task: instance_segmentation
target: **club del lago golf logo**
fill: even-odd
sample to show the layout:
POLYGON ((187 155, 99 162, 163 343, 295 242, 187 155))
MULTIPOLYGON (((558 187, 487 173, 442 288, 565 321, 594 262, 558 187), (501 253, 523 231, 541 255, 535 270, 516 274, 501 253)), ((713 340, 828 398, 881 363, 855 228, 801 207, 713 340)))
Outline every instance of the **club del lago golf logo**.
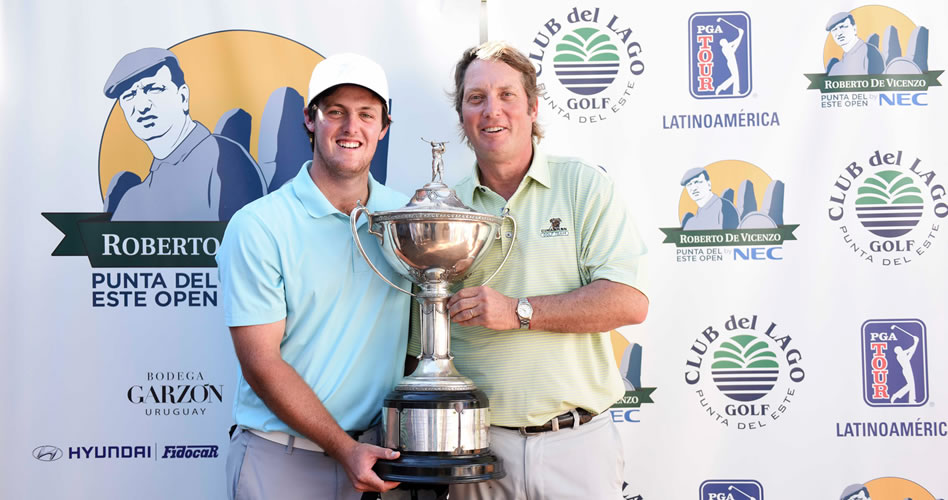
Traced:
POLYGON ((871 106, 887 107, 928 106, 928 88, 941 85, 937 78, 944 70, 929 70, 929 31, 927 27, 919 25, 897 10, 882 5, 870 5, 830 14, 825 23, 826 38, 823 53, 823 65, 825 73, 805 74, 811 83, 808 88, 820 90, 820 108, 834 109, 855 108, 871 106))
POLYGON ((646 65, 642 56, 643 48, 626 16, 601 7, 593 7, 582 10, 575 7, 568 11, 558 12, 543 23, 529 47, 529 57, 536 67, 540 101, 558 117, 574 123, 589 124, 606 121, 626 108, 638 79, 644 74, 646 65))
POLYGON ((693 388, 699 408, 716 423, 741 430, 753 430, 771 426, 782 419, 797 396, 798 388, 805 378, 804 357, 796 340, 781 327, 756 315, 746 316, 731 315, 721 323, 706 326, 695 336, 686 358, 684 376, 685 382, 693 388))
POLYGON ((683 262, 783 260, 783 242, 796 239, 793 232, 799 225, 784 223, 784 201, 785 185, 781 180, 772 178, 754 164, 738 160, 723 160, 701 167, 690 168, 683 173, 680 182, 681 188, 678 206, 679 227, 659 228, 666 236, 663 242, 676 245, 676 261, 683 262))
POLYGON ((942 221, 948 214, 948 203, 945 199, 946 190, 931 165, 907 151, 897 150, 878 150, 850 162, 840 170, 831 190, 827 214, 830 222, 838 226, 840 239, 856 258, 884 266, 896 266, 910 263, 927 254, 937 238, 942 221))

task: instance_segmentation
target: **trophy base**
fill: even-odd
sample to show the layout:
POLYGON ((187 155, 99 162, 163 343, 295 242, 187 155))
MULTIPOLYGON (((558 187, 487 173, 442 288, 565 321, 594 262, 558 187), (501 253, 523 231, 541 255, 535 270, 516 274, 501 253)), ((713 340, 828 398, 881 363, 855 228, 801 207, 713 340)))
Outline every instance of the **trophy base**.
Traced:
POLYGON ((410 483, 448 484, 471 483, 503 478, 506 474, 500 459, 485 450, 485 452, 465 455, 430 454, 403 452, 397 460, 378 460, 373 469, 383 480, 410 483))

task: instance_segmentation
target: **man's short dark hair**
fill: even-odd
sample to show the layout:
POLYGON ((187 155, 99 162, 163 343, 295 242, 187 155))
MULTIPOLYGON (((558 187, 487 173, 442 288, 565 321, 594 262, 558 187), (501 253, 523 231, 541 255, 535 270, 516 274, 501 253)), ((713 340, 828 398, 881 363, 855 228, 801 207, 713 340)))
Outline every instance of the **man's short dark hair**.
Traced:
MULTIPOLYGON (((307 107, 307 112, 311 122, 315 122, 318 106, 322 100, 332 94, 340 87, 347 84, 340 84, 327 89, 315 96, 310 102, 307 107)), ((389 126, 391 122, 389 115, 387 103, 377 94, 368 89, 382 104, 382 127, 383 129, 389 126)), ((311 149, 315 149, 314 138, 314 133, 310 131, 304 126, 311 143, 311 149)))
POLYGON ((162 67, 167 66, 171 74, 171 80, 177 87, 181 87, 185 82, 183 72, 180 67, 177 60, 172 58, 167 58, 162 61, 146 69, 127 79, 115 87, 113 93, 118 99, 127 90, 141 79, 154 76, 162 67))

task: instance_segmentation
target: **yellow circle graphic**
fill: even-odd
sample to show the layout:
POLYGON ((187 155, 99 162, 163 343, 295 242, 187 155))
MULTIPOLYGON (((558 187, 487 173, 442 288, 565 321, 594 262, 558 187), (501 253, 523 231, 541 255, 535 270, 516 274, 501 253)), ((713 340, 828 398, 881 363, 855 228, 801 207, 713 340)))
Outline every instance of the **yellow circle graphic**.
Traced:
MULTIPOLYGON (((253 31, 234 30, 205 34, 180 43, 168 49, 176 55, 190 91, 190 116, 213 132, 219 118, 230 109, 241 108, 253 117, 249 152, 256 160, 261 117, 270 94, 279 87, 291 87, 305 97, 312 68, 325 57, 297 42, 278 35, 253 31)), ((138 174, 142 180, 147 176, 153 157, 147 146, 131 132, 119 104, 115 102, 105 125, 99 152, 99 179, 103 200, 112 177, 123 170, 138 174)), ((300 108, 300 124, 301 128, 304 111, 300 108)))
MULTIPOLYGON (((736 198, 740 185, 744 180, 749 180, 754 185, 754 193, 758 208, 762 207, 766 190, 772 180, 763 170, 748 162, 737 160, 722 160, 708 165, 704 167, 710 178, 712 192, 719 197, 729 188, 733 189, 736 198)), ((698 207, 688 194, 687 190, 682 188, 680 197, 678 219, 682 220, 686 213, 697 214, 698 207)))
POLYGON ((905 499, 920 500, 935 500, 934 496, 922 487, 914 482, 902 478, 890 477, 885 477, 872 480, 865 483, 870 496, 874 500, 901 500, 905 499))
MULTIPOLYGON (((909 39, 916 26, 910 19, 900 12, 889 7, 877 5, 870 5, 856 8, 850 11, 856 24, 858 37, 864 41, 868 40, 873 34, 877 34, 881 42, 885 30, 890 26, 894 26, 897 30, 900 47, 905 51, 909 44, 909 39)), ((831 34, 827 33, 824 48, 823 68, 827 65, 832 58, 842 59, 843 51, 832 38, 831 34)))

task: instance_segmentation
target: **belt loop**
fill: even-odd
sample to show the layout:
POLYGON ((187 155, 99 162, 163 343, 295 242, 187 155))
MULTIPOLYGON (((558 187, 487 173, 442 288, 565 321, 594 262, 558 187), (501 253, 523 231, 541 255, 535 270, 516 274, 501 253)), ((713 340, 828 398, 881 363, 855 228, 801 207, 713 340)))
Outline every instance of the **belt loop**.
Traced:
POLYGON ((288 439, 286 447, 286 451, 285 453, 290 456, 293 452, 295 440, 295 436, 291 434, 288 437, 288 439))
POLYGON ((576 429, 580 426, 581 422, 580 420, 580 416, 576 408, 574 408, 569 411, 573 418, 573 424, 571 428, 576 429))
POLYGON ((551 424, 552 430, 553 432, 557 432, 560 428, 559 423, 559 416, 554 416, 551 420, 551 424))

